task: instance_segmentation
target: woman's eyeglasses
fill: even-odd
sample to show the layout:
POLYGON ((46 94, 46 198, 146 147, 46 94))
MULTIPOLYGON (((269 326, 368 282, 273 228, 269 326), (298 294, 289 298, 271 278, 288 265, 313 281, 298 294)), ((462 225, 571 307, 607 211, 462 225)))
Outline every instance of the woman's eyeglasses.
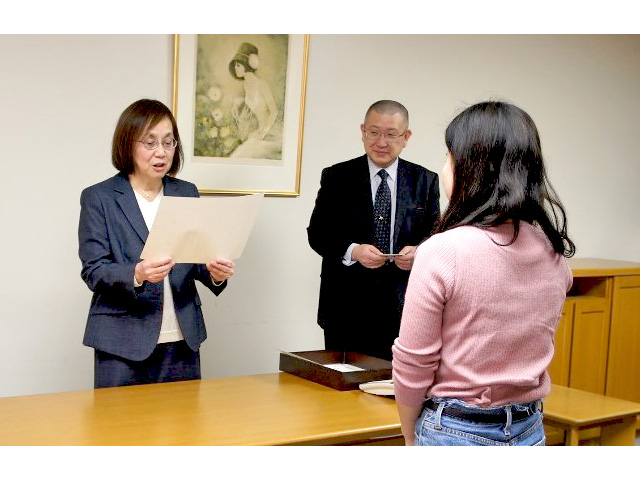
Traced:
POLYGON ((164 150, 174 150, 177 146, 177 140, 173 139, 167 139, 160 142, 155 139, 146 139, 148 140, 139 141, 146 149, 152 151, 157 149, 159 145, 163 145, 162 146, 164 150))

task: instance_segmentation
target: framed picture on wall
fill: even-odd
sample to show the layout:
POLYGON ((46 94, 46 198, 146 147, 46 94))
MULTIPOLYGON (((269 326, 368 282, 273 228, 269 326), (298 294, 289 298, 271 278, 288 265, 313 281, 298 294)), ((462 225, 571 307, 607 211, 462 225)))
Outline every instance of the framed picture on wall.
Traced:
POLYGON ((206 35, 174 35, 173 112, 176 118, 185 155, 184 166, 178 176, 195 184, 202 194, 243 194, 260 192, 273 196, 299 196, 304 122, 309 35, 241 34, 210 34, 206 35))

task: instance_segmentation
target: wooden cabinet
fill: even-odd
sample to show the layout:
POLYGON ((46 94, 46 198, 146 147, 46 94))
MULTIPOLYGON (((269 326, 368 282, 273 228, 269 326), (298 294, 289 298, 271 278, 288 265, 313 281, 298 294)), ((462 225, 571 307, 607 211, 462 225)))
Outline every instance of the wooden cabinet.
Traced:
POLYGON ((571 363, 571 353, 574 315, 575 303, 574 299, 567 299, 558 326, 555 337, 555 351, 553 360, 548 369, 552 383, 566 387, 568 387, 569 383, 571 363))
POLYGON ((559 385, 615 397, 640 403, 640 263, 593 259, 570 259, 569 263, 574 274, 573 287, 568 295, 556 334, 555 355, 549 370, 552 382, 559 385))
POLYGON ((606 394, 615 397, 640 403, 640 275, 616 277, 613 282, 613 295, 610 334, 609 352, 607 369, 606 394))
MULTIPOLYGON (((595 259, 570 259, 569 263, 574 275, 573 285, 567 297, 555 337, 555 354, 549 369, 552 383, 560 385, 640 403, 640 263, 595 259)), ((562 432, 546 425, 548 444, 561 444, 564 440, 562 432)), ((599 427, 581 431, 580 438, 588 442, 600 435, 599 427)), ((640 415, 636 427, 640 430, 640 415)))
MULTIPOLYGON (((601 394, 605 394, 605 382, 607 363, 609 327, 610 321, 610 279, 598 279, 602 281, 597 285, 603 292, 603 296, 576 296, 575 301, 573 325, 573 333, 571 353, 571 365, 569 383, 569 387, 601 394)), ((583 279, 579 278, 574 281, 574 286, 579 286, 583 279)))

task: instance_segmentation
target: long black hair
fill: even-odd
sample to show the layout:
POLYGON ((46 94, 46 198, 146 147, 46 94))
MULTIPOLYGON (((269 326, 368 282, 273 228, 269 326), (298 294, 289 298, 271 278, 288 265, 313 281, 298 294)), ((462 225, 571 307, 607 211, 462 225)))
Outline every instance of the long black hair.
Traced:
POLYGON ((446 130, 445 141, 453 161, 453 187, 449 204, 439 223, 436 231, 440 232, 464 225, 483 227, 498 226, 510 220, 514 223, 514 234, 510 243, 516 242, 521 221, 539 225, 550 241, 555 251, 567 257, 574 256, 576 246, 567 235, 567 220, 565 211, 557 194, 549 182, 545 171, 538 131, 531 117, 517 106, 503 102, 482 102, 467 108, 450 123, 446 130))

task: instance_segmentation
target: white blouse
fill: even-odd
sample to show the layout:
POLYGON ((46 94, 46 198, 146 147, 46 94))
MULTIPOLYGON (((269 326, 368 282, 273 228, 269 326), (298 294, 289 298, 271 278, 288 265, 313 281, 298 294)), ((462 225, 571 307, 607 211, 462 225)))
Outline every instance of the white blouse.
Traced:
MULTIPOLYGON (((158 343, 176 342, 185 339, 179 325, 175 311, 172 293, 169 282, 168 274, 163 281, 164 296, 161 331, 158 339, 158 343)), ((137 201, 146 224, 149 231, 151 230, 163 194, 163 190, 155 197, 153 201, 148 201, 134 190, 137 201)), ((134 277, 134 284, 138 287, 137 283, 134 277)))

